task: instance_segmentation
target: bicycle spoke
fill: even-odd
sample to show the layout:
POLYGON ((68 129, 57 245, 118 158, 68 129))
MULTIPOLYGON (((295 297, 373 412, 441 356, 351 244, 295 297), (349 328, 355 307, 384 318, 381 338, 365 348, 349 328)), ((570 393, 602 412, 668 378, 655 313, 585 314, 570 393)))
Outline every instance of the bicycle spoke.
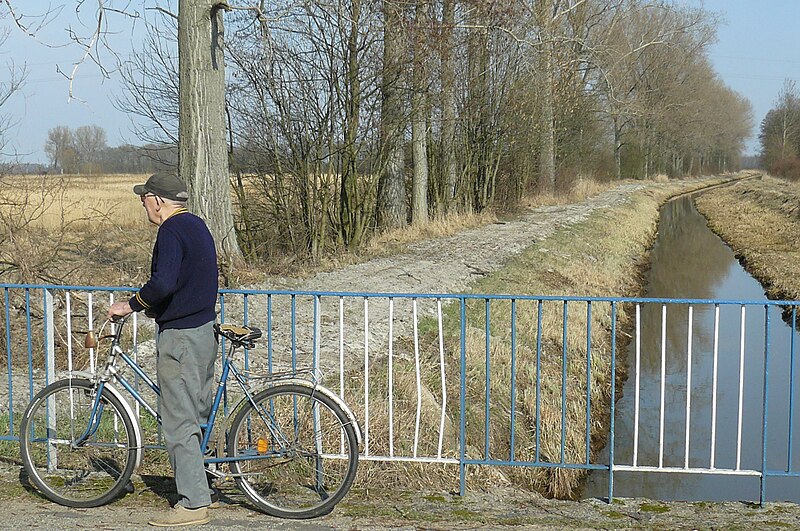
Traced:
POLYGON ((95 399, 90 382, 64 380, 47 387, 32 402, 21 427, 23 460, 30 478, 48 498, 61 504, 79 507, 89 507, 107 503, 123 489, 133 471, 135 446, 133 427, 122 408, 109 397, 102 396, 102 408, 98 408, 98 418, 92 419, 95 399))
POLYGON ((229 455, 243 457, 240 461, 232 463, 232 471, 243 474, 236 479, 248 497, 270 514, 284 517, 305 518, 319 515, 329 511, 347 491, 353 479, 357 457, 354 431, 343 412, 334 403, 328 403, 305 387, 287 385, 274 388, 256 397, 257 407, 247 406, 237 416, 233 423, 229 441, 229 455), (263 412, 275 412, 269 416, 263 412), (345 443, 342 447, 343 434, 345 443))

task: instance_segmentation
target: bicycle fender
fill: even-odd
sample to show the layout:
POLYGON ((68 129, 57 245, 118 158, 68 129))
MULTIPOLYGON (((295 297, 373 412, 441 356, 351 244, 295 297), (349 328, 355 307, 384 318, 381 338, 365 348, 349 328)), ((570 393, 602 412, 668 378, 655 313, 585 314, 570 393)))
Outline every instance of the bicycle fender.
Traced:
POLYGON ((293 378, 281 379, 279 382, 280 385, 287 384, 292 384, 302 386, 312 390, 316 393, 322 394, 329 398, 339 406, 345 413, 348 419, 354 427, 358 446, 360 447, 362 443, 362 435, 360 426, 354 414, 344 401, 337 395, 329 389, 320 385, 316 385, 312 382, 305 379, 293 378))
MULTIPOLYGON (((134 471, 137 470, 141 462, 143 451, 143 439, 138 419, 132 407, 119 390, 110 382, 106 382, 103 387, 117 398, 132 422, 136 440, 134 441, 136 450, 134 471)), ((84 378, 93 381, 97 375, 88 372, 80 371, 72 371, 65 377, 69 379, 78 378, 84 378)))

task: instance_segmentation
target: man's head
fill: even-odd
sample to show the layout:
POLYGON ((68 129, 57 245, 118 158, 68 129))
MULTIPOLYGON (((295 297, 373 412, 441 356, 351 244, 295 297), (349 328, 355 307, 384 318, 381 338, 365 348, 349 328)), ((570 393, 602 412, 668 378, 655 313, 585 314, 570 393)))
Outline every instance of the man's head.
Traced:
POLYGON ((149 220, 158 226, 177 209, 184 206, 188 198, 188 193, 184 182, 174 174, 158 173, 149 177, 146 183, 134 186, 133 191, 139 196, 146 211, 149 220))
POLYGON ((151 194, 164 199, 181 202, 186 202, 189 198, 185 183, 176 175, 167 173, 156 173, 149 177, 146 183, 134 186, 133 192, 141 197, 147 194, 151 194))

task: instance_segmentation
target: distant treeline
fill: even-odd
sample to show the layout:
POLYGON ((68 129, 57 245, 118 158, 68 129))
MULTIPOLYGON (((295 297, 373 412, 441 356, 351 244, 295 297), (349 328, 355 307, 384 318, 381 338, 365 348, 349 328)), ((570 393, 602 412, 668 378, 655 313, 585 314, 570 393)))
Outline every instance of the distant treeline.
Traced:
POLYGON ((58 126, 49 130, 44 150, 50 160, 48 165, 8 164, 7 173, 66 173, 70 174, 131 173, 148 173, 171 169, 177 167, 178 149, 176 145, 152 143, 141 146, 126 144, 115 147, 108 147, 104 128, 95 125, 88 125, 72 129, 67 126, 58 126), (30 171, 13 171, 16 165, 18 169, 30 171))

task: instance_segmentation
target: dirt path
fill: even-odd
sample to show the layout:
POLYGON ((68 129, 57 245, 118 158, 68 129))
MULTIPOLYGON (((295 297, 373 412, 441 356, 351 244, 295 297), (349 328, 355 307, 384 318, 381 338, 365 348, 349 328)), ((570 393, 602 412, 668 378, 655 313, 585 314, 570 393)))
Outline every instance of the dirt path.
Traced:
MULTIPOLYGON (((444 294, 463 292, 476 280, 499 269, 509 260, 534 243, 545 239, 560 228, 580 223, 596 212, 626 204, 633 193, 658 185, 653 183, 630 182, 579 203, 536 208, 514 220, 494 223, 446 237, 419 241, 408 246, 406 252, 318 274, 310 279, 299 281, 281 279, 250 287, 257 289, 284 289, 296 291, 352 292, 411 294, 423 293, 444 294)), ((371 352, 387 352, 389 312, 383 307, 371 309, 369 315, 368 338, 365 339, 363 301, 349 296, 344 302, 344 350, 358 358, 363 354, 365 340, 371 352)), ((320 314, 330 317, 321 319, 319 349, 322 370, 326 373, 338 371, 339 339, 338 300, 330 297, 321 301, 320 314)), ((274 297, 272 302, 274 351, 290 352, 292 330, 287 318, 292 312, 289 298, 274 297)), ((308 299, 298 302, 295 309, 297 325, 297 349, 301 358, 311 360, 313 304, 308 299)), ((393 336, 398 337, 410 334, 412 321, 409 300, 404 300, 394 308, 393 336)), ((249 322, 266 329, 266 303, 249 304, 249 322)), ((232 298, 226 305, 226 320, 242 320, 242 301, 232 298)), ((436 308, 433 301, 419 301, 420 315, 432 315, 436 308)), ((260 357, 255 351, 254 360, 260 357)))
POLYGON ((464 290, 476 279, 500 268, 507 260, 535 242, 546 238, 559 228, 581 222, 597 211, 625 204, 631 194, 653 185, 639 182, 625 184, 579 203, 535 208, 516 220, 496 223, 462 232, 448 237, 425 240, 410 245, 405 253, 378 259, 319 274, 307 281, 293 285, 294 289, 337 291, 416 293, 454 293, 464 290))

